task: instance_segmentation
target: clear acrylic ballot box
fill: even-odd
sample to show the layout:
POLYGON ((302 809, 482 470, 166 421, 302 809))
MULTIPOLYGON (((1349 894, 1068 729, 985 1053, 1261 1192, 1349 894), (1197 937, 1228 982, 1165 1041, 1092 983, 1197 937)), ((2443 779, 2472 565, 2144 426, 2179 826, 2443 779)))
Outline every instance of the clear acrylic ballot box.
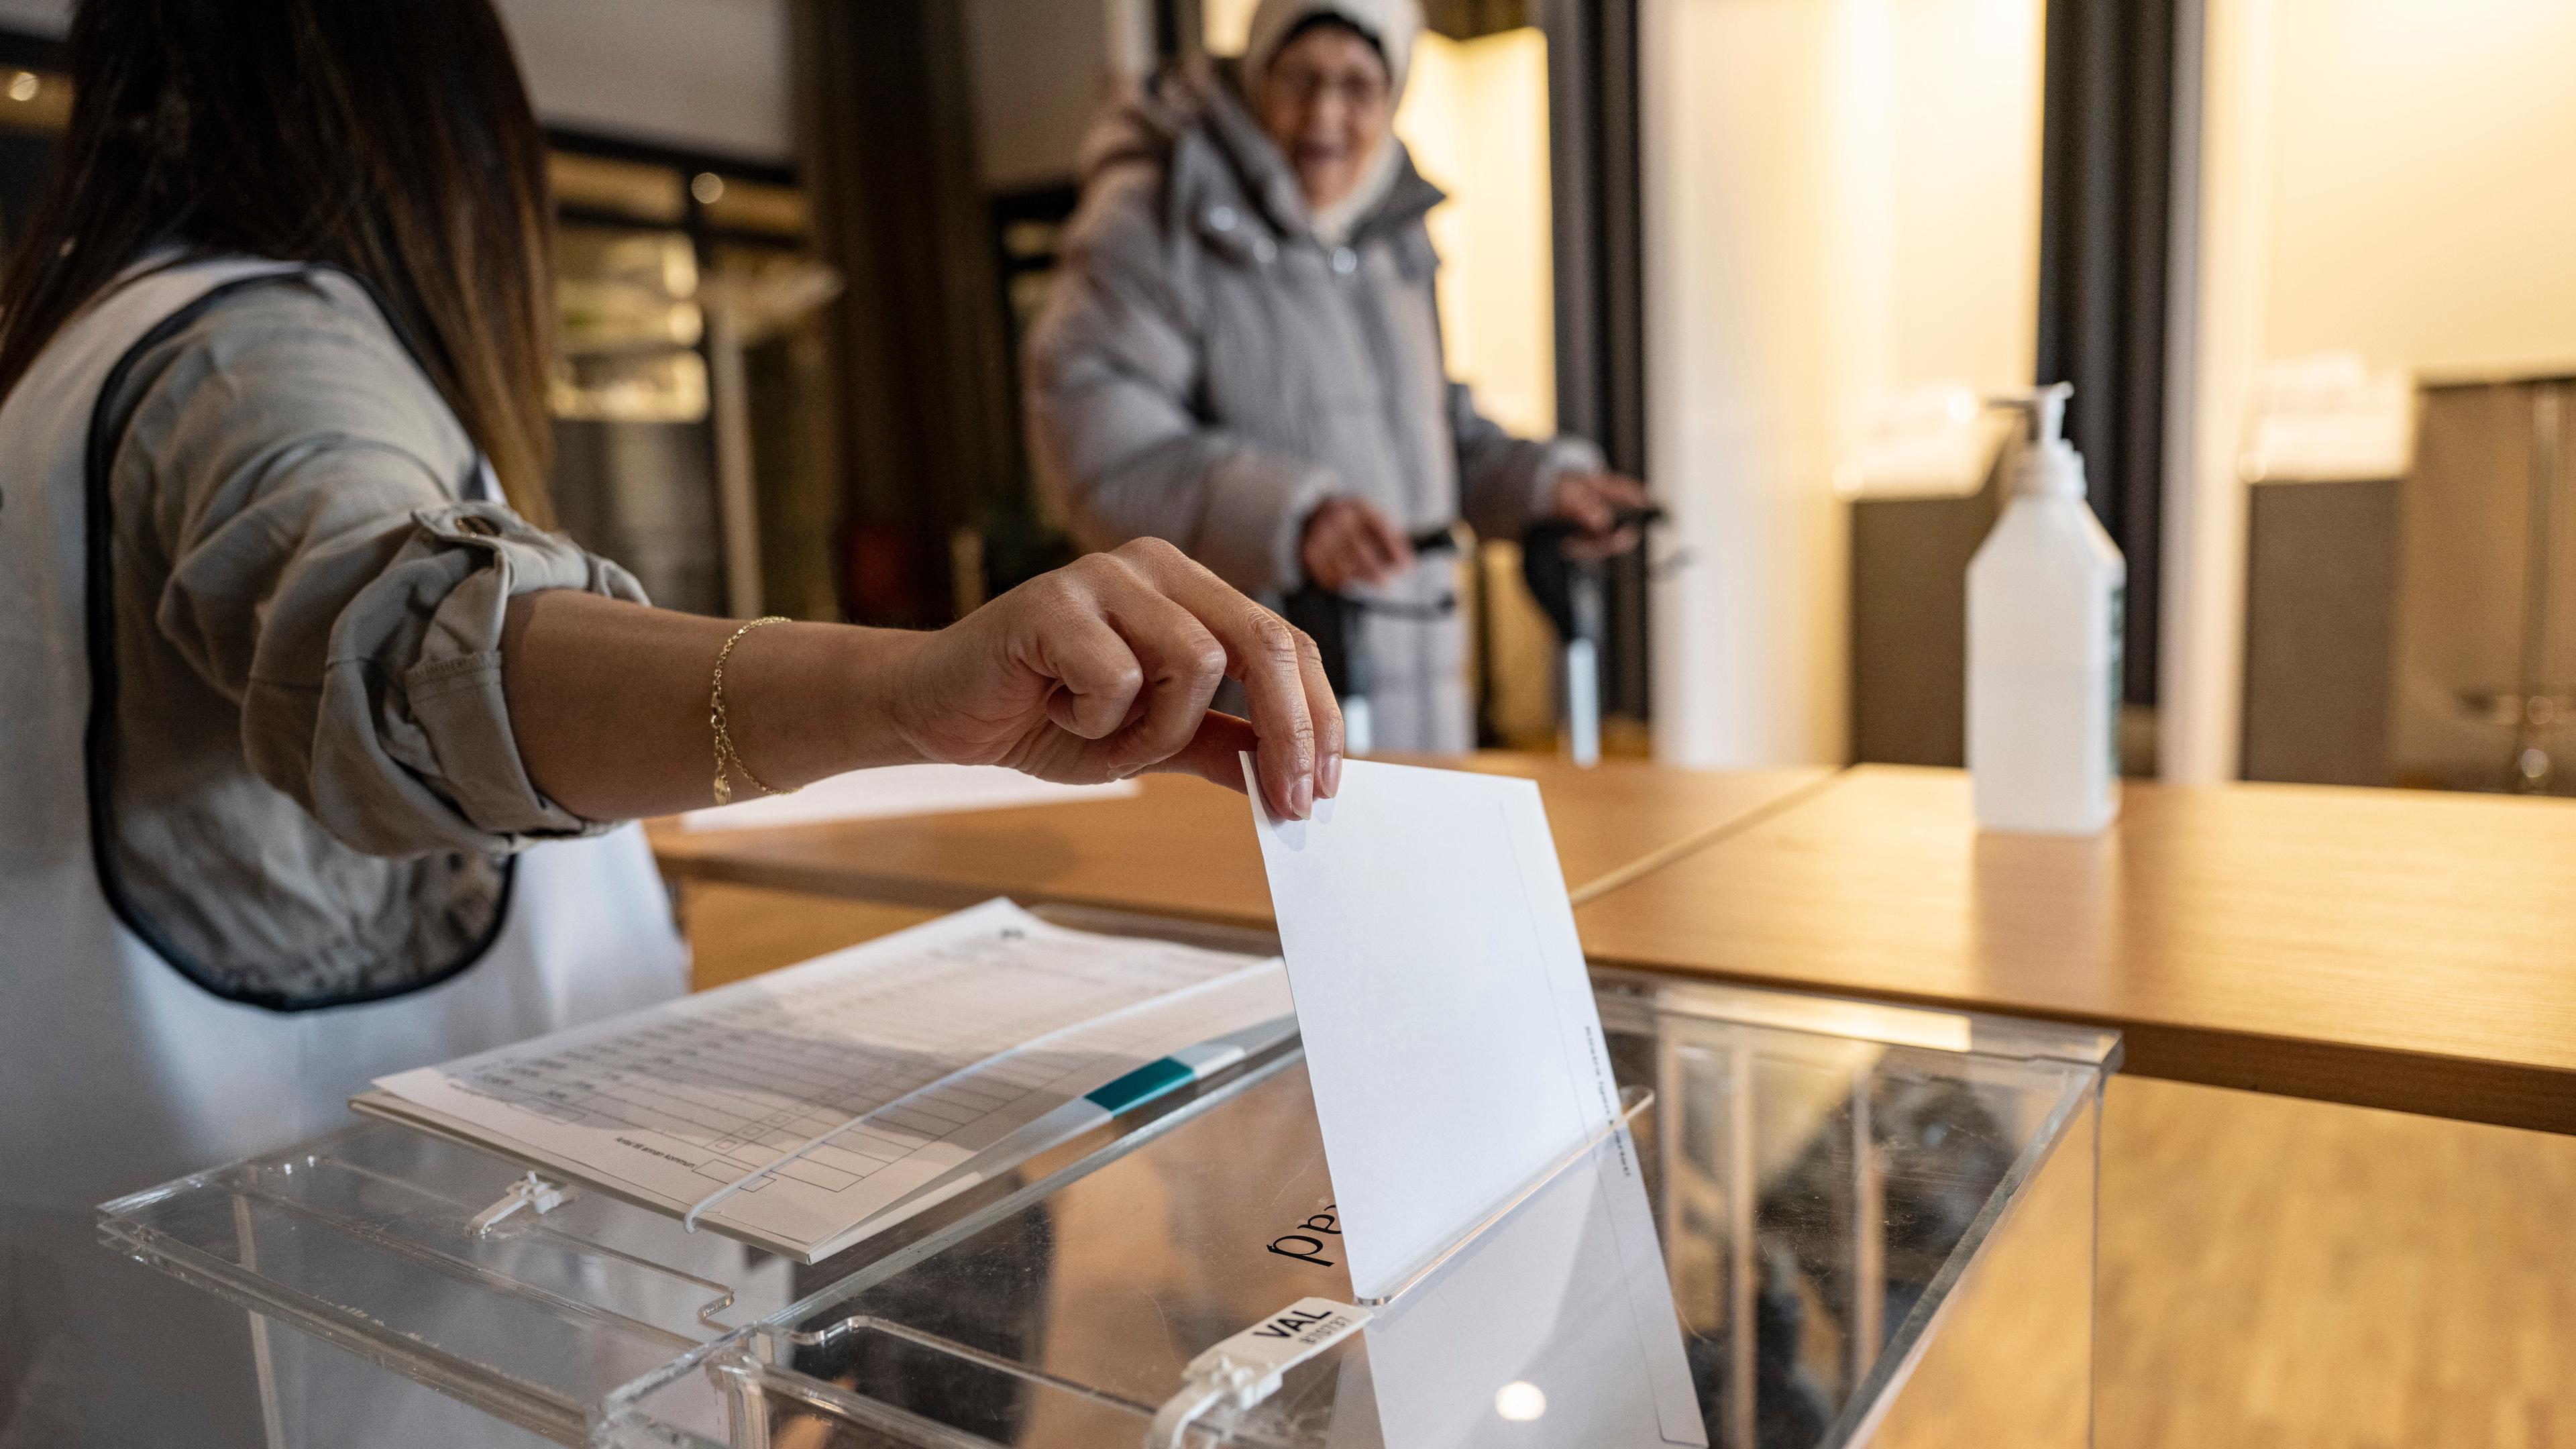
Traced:
MULTIPOLYGON (((108 1246, 246 1308, 266 1430, 277 1445, 588 1444, 660 1449, 1050 1446, 1568 1446, 2084 1445, 2090 1436, 2097 1144, 2102 1086, 2120 1047, 2106 1031, 1618 974, 1597 980, 1601 1018, 1630 1104, 1626 1123, 1514 1197, 1348 1336, 1288 1369, 1258 1403, 1219 1405, 1162 1439, 1153 1424, 1203 1351, 1308 1299, 1352 1300, 1303 1061, 1294 1041, 1141 1107, 817 1265, 785 1259, 590 1191, 476 1226, 526 1178, 523 1166, 404 1127, 375 1122, 118 1200, 101 1211, 108 1246)), ((1061 925, 1267 952, 1263 938, 1092 912, 1044 911, 1061 925)))

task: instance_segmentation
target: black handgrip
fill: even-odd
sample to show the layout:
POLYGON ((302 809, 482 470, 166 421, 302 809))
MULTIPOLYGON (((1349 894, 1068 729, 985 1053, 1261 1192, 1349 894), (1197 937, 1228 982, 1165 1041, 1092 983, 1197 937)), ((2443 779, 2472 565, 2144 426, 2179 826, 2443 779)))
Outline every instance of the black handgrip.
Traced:
MULTIPOLYGON (((1416 533, 1408 538, 1408 544, 1416 556, 1456 552, 1459 548, 1456 526, 1452 524, 1416 533)), ((1659 525, 1667 521, 1666 511, 1658 504, 1640 507, 1622 507, 1613 511, 1612 529, 1637 528, 1659 525)), ((1554 528, 1568 535, 1584 531, 1569 523, 1556 522, 1539 526, 1554 528)))

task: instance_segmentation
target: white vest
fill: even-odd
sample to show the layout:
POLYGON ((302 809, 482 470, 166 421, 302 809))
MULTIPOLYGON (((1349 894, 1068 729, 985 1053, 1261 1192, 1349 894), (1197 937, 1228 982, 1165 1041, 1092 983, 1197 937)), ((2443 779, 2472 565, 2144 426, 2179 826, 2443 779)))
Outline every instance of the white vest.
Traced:
POLYGON ((94 875, 82 739, 91 697, 85 615, 85 440, 101 386, 120 357, 159 322, 228 280, 292 266, 223 260, 168 269, 122 286, 66 327, 0 407, 0 1445, 257 1443, 257 1404, 241 1311, 118 1257, 98 1242, 91 1211, 100 1201, 351 1123, 344 1101, 376 1076, 477 1051, 674 996, 686 989, 687 958, 640 829, 542 846, 522 855, 502 930, 482 960, 447 982, 380 1002, 283 1014, 221 1000, 190 982, 117 921, 94 875))

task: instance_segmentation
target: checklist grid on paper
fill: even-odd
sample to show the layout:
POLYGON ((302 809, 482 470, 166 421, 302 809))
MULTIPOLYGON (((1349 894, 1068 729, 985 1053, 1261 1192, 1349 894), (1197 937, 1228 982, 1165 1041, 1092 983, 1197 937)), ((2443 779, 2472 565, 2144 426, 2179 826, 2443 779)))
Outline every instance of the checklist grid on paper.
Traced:
POLYGON ((1277 965, 1193 948, 1061 930, 998 902, 904 934, 699 997, 378 1083, 398 1097, 637 1185, 682 1208, 758 1172, 720 1212, 790 1244, 819 1244, 920 1187, 1040 1115, 1170 1051, 1287 1013, 1288 999, 1277 965), (780 1158, 829 1132, 835 1135, 787 1161, 780 1158))
MULTIPOLYGON (((783 1152, 957 1070, 1040 1034, 1195 982, 1189 971, 1132 962, 1124 979, 1016 959, 997 942, 970 940, 935 949, 860 979, 822 983, 650 1024, 630 1033, 533 1057, 500 1059, 458 1079, 466 1088, 560 1121, 627 1128, 709 1153, 694 1170, 720 1185, 758 1170, 783 1152)), ((777 1176, 838 1192, 1038 1090, 1117 1042, 1083 1041, 1011 1056, 887 1111, 780 1168, 777 1176)))

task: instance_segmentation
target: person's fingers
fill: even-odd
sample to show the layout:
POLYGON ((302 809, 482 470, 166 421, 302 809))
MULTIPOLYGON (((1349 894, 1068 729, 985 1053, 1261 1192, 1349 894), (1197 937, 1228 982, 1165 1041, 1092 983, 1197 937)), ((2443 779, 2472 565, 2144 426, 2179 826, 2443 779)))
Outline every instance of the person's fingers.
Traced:
POLYGON ((1615 521, 1612 506, 1602 497, 1597 476, 1578 476, 1565 478, 1557 493, 1556 503, 1559 516, 1576 524, 1587 534, 1600 534, 1610 529, 1615 521))
POLYGON ((1379 572, 1376 582, 1409 566, 1412 561, 1412 550, 1409 539, 1387 514, 1371 505, 1360 503, 1364 545, 1379 572))
POLYGON ((1624 475, 1612 473, 1593 474, 1593 481, 1600 492, 1605 495, 1615 507, 1644 508, 1651 505, 1651 498, 1641 483, 1624 475))
POLYGON ((1296 631, 1299 668, 1316 740, 1316 793, 1328 799, 1338 794, 1346 739, 1343 719, 1316 642, 1302 631, 1296 631))
POLYGON ((1257 737, 1251 723, 1238 717, 1211 710, 1205 712, 1191 740, 1184 747, 1150 768, 1160 772, 1189 774, 1242 793, 1247 786, 1239 758, 1244 752, 1257 752, 1257 737))
POLYGON ((1061 686, 1047 699, 1047 715, 1060 727, 1082 738, 1099 741, 1125 726, 1145 686, 1145 669, 1124 638, 1105 620, 1092 577, 1061 580, 1035 613, 1039 667, 1061 686))
POLYGON ((1125 726, 1110 741, 1108 764, 1121 777, 1149 768, 1190 744, 1226 671, 1227 651, 1197 617, 1139 575, 1104 591, 1109 618, 1145 669, 1144 695, 1125 726))
POLYGON ((1633 528, 1623 528, 1606 535, 1580 535, 1566 541, 1563 547, 1568 557, 1583 561, 1598 561, 1626 553, 1637 545, 1640 534, 1633 528))
POLYGON ((1302 555, 1310 578, 1325 589, 1338 592, 1352 585, 1374 586, 1388 581, 1413 563, 1413 552, 1408 538, 1383 511, 1361 499, 1336 498, 1320 506, 1303 546, 1302 555))
POLYGON ((1286 819, 1305 819, 1314 799, 1317 756, 1316 723, 1308 701, 1299 654, 1299 634, 1275 613, 1250 600, 1161 540, 1144 540, 1121 547, 1119 555, 1191 613, 1215 636, 1228 655, 1227 673, 1243 684, 1257 741, 1256 764, 1272 813, 1286 819))
MULTIPOLYGON (((1187 744, 1148 769, 1160 772, 1189 774, 1241 792, 1246 788, 1239 757, 1247 750, 1257 754, 1257 735, 1249 721, 1214 710, 1205 712, 1196 732, 1187 744)), ((1330 768, 1318 791, 1326 797, 1339 793, 1341 757, 1341 726, 1338 707, 1328 707, 1329 733, 1334 747, 1326 757, 1330 768)), ((1329 687, 1319 697, 1330 706, 1329 687)))
POLYGON ((1409 548, 1399 533, 1390 536, 1391 528, 1381 515, 1356 517, 1346 539, 1346 566, 1347 582, 1368 586, 1383 584, 1396 576, 1409 560, 1409 548))
POLYGON ((1373 586, 1392 578, 1408 562, 1409 546, 1384 515, 1368 505, 1354 502, 1335 519, 1327 537, 1336 577, 1324 586, 1337 592, 1353 584, 1373 586))
POLYGON ((1313 713, 1308 702, 1298 655, 1297 632, 1277 615, 1246 600, 1246 608, 1227 624, 1214 627, 1230 656, 1229 672, 1242 681, 1258 745, 1255 758, 1267 797, 1280 818, 1303 819, 1310 814, 1315 791, 1317 753, 1313 713))
POLYGON ((1393 577, 1396 571, 1377 544, 1363 536, 1355 534, 1349 541, 1343 564, 1344 585, 1376 586, 1393 577))
POLYGON ((1379 572, 1367 530, 1367 504, 1338 497, 1324 505, 1309 538, 1309 574, 1323 589, 1338 592, 1354 583, 1374 583, 1379 572))
POLYGON ((1321 567, 1315 580, 1328 591, 1339 592, 1364 574, 1366 564, 1354 535, 1348 528, 1336 527, 1321 531, 1318 542, 1321 567))

